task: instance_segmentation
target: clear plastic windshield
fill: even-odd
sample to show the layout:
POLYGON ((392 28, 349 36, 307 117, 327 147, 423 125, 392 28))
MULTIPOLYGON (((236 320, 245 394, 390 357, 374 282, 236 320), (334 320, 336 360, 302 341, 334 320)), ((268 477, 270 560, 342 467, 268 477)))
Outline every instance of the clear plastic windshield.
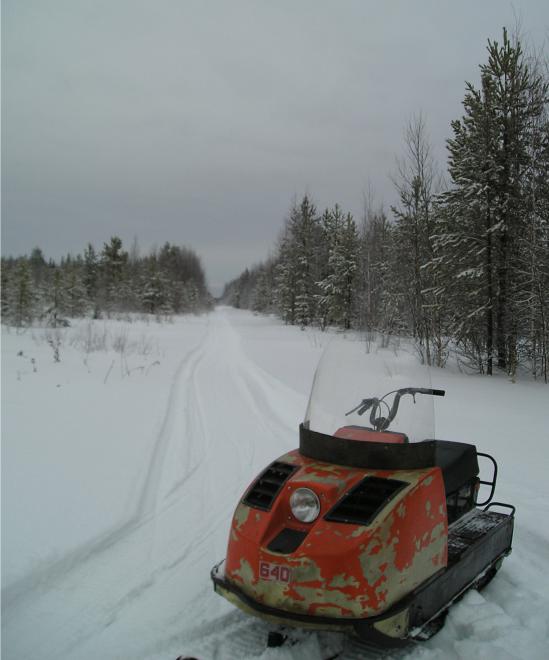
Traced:
POLYGON ((327 347, 317 367, 305 419, 305 426, 313 431, 340 437, 353 437, 361 433, 366 436, 360 439, 385 441, 394 437, 389 433, 404 435, 403 442, 415 442, 434 438, 434 409, 432 393, 440 392, 431 388, 429 369, 421 364, 413 353, 367 345, 364 341, 334 338, 327 347), (429 390, 428 394, 417 390, 429 390))

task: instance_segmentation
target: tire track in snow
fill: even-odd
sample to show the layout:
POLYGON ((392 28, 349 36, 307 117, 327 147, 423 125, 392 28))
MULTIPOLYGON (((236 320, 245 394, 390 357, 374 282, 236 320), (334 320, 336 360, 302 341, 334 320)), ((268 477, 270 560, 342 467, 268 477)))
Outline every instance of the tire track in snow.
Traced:
MULTIPOLYGON (((174 419, 178 412, 177 407, 181 402, 181 389, 187 380, 189 374, 194 374, 198 364, 204 355, 204 346, 208 340, 209 327, 200 342, 180 363, 172 379, 166 412, 157 437, 145 479, 134 516, 134 519, 138 520, 155 508, 164 461, 168 446, 173 433, 174 419)), ((188 478, 190 473, 196 470, 194 466, 184 478, 188 478)), ((187 402, 186 409, 187 414, 190 407, 187 402)), ((187 435, 187 440, 191 439, 192 435, 187 435)))
POLYGON ((42 587, 55 582, 72 569, 111 547, 129 534, 141 524, 144 516, 155 499, 167 442, 169 438, 170 423, 172 418, 179 385, 189 367, 189 362, 194 361, 206 339, 206 334, 197 346, 182 359, 174 375, 170 389, 167 409, 155 443, 149 467, 135 511, 127 520, 66 554, 62 557, 32 571, 2 590, 2 599, 4 607, 4 617, 9 616, 9 609, 27 594, 38 586, 42 587))
POLYGON ((180 487, 199 475, 199 470, 204 460, 203 454, 193 463, 193 451, 203 439, 203 432, 196 434, 202 420, 201 413, 196 414, 196 374, 208 350, 211 332, 209 327, 199 343, 182 361, 172 381, 165 415, 158 434, 149 468, 136 511, 136 529, 147 526, 147 540, 149 547, 146 573, 143 580, 139 574, 139 582, 128 582, 122 593, 103 607, 99 623, 71 643, 65 651, 71 657, 72 650, 80 647, 82 643, 93 639, 102 630, 113 626, 124 612, 156 587, 161 577, 186 561, 200 542, 201 534, 195 535, 189 544, 182 543, 178 557, 164 561, 157 556, 163 549, 157 538, 162 519, 168 508, 162 504, 168 496, 161 493, 166 462, 170 451, 183 445, 187 446, 186 459, 188 468, 180 483, 180 487), (183 418, 184 423, 179 425, 183 418))
MULTIPOLYGON (((232 512, 242 492, 242 483, 247 484, 265 462, 265 450, 279 454, 288 449, 288 442, 294 447, 297 428, 291 426, 277 409, 281 402, 295 401, 296 393, 265 372, 246 356, 242 348, 239 334, 222 311, 216 311, 214 326, 204 350, 204 359, 198 361, 188 380, 190 407, 193 411, 188 420, 186 433, 202 445, 204 451, 202 458, 204 469, 195 474, 192 482, 185 478, 176 482, 166 494, 156 514, 161 516, 180 504, 187 494, 200 507, 201 517, 193 521, 192 532, 182 539, 176 556, 165 562, 155 572, 155 579, 179 567, 184 570, 191 565, 202 566, 203 578, 197 591, 193 591, 191 611, 186 613, 187 630, 191 630, 211 606, 212 595, 208 577, 210 567, 223 556, 232 512), (262 449, 257 458, 259 467, 256 463, 256 448, 262 449), (218 533, 227 526, 227 533, 218 533), (283 436, 292 439, 284 441, 283 436)), ((181 629, 177 635, 185 634, 181 629)))
MULTIPOLYGON (((238 463, 243 479, 235 473, 235 480, 249 482, 264 465, 272 454, 279 455, 297 446, 297 426, 288 421, 288 411, 298 419, 306 403, 306 399, 263 369, 244 352, 238 331, 221 309, 217 313, 215 333, 207 358, 225 366, 230 376, 230 385, 236 387, 232 397, 237 400, 257 432, 234 440, 229 432, 224 439, 230 442, 236 453, 241 457, 238 463)), ((229 616, 235 630, 234 635, 228 638, 224 631, 227 614, 212 618, 206 626, 189 626, 186 631, 179 631, 174 638, 188 640, 202 638, 204 644, 197 647, 196 655, 213 658, 240 657, 244 655, 261 653, 265 646, 266 627, 255 619, 250 619, 238 612, 233 612, 229 616)), ((200 545, 216 533, 217 521, 211 518, 205 528, 206 536, 202 538, 202 529, 198 530, 196 542, 200 545)), ((242 489, 238 487, 227 507, 232 511, 242 493, 242 489)), ((188 650, 193 648, 193 643, 182 642, 179 648, 188 650)), ((180 559, 181 565, 189 559, 190 552, 180 559)), ((204 607, 211 601, 204 596, 204 607)), ((197 386, 195 391, 199 393, 204 389, 197 386)), ((211 419, 204 417, 207 426, 211 419)), ((174 642, 170 638, 166 648, 174 642)), ((220 556, 214 558, 214 562, 220 560, 220 556)))
MULTIPOLYGON (((121 611, 154 587, 165 574, 169 573, 191 561, 200 562, 204 556, 212 551, 210 539, 217 534, 220 523, 228 521, 234 504, 233 498, 223 498, 223 507, 213 497, 214 490, 208 464, 213 448, 213 438, 219 443, 224 441, 224 436, 215 432, 212 416, 205 413, 203 396, 210 382, 221 383, 218 394, 222 394, 232 385, 218 377, 211 379, 212 363, 217 371, 234 366, 235 356, 230 350, 228 358, 226 326, 219 328, 219 318, 217 323, 188 358, 177 382, 181 385, 173 389, 155 450, 155 462, 150 469, 140 507, 143 518, 141 524, 148 522, 153 528, 151 565, 155 566, 144 580, 110 605, 109 626, 119 618, 121 611), (162 525, 162 519, 176 506, 183 515, 178 517, 181 530, 185 529, 185 510, 181 510, 181 505, 185 500, 197 503, 200 508, 199 521, 193 521, 191 534, 186 534, 179 538, 176 556, 157 558, 157 554, 166 555, 162 543, 158 543, 156 529, 162 525), (161 493, 163 482, 163 466, 169 451, 175 447, 174 434, 180 430, 179 436, 186 439, 188 469, 183 477, 170 486, 165 494, 161 493), (199 459, 192 461, 193 448, 199 459), (177 426, 182 417, 184 423, 177 426), (189 497, 184 497, 190 489, 189 497)), ((201 585, 201 590, 209 595, 210 586, 208 581, 207 586, 201 585)), ((216 553, 209 562, 213 565, 218 558, 216 553)))
POLYGON ((208 571, 224 552, 231 513, 242 491, 241 484, 250 481, 272 452, 283 453, 290 438, 295 438, 297 429, 289 428, 284 409, 295 407, 295 393, 262 369, 244 354, 239 333, 221 309, 210 316, 212 322, 197 344, 178 364, 169 388, 165 412, 151 450, 150 461, 136 499, 134 513, 126 522, 41 570, 29 575, 13 593, 4 617, 7 643, 14 659, 21 660, 38 656, 45 659, 108 657, 141 657, 145 640, 156 637, 155 648, 176 629, 180 639, 194 630, 199 622, 209 620, 208 626, 217 626, 215 614, 225 609, 211 590, 208 571))

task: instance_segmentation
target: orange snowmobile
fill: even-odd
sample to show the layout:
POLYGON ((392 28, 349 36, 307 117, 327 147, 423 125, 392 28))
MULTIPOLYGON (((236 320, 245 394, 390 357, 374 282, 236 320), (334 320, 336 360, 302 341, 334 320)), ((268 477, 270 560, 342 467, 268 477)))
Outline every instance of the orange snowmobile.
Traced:
POLYGON ((240 500, 233 517, 226 558, 211 570, 215 591, 246 612, 280 625, 349 632, 369 643, 381 646, 401 646, 415 639, 427 639, 442 627, 449 606, 470 588, 481 588, 492 578, 511 549, 515 507, 492 502, 497 474, 496 461, 470 444, 433 439, 433 396, 443 396, 446 392, 431 388, 426 367, 418 367, 413 356, 395 356, 387 351, 367 354, 359 342, 333 341, 318 366, 304 424, 300 426, 299 448, 276 459, 255 479, 240 500), (479 479, 478 456, 492 463, 493 473, 489 481, 479 479), (484 502, 478 503, 479 489, 490 489, 484 502))

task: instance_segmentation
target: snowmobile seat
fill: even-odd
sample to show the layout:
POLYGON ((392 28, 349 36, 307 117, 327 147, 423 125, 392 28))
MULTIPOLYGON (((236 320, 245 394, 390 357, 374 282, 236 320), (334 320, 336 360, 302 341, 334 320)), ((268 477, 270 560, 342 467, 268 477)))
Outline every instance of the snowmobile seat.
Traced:
POLYGON ((352 426, 344 426, 340 428, 334 433, 334 437, 367 442, 377 442, 397 444, 409 443, 408 437, 402 433, 387 431, 378 432, 373 429, 365 427, 350 425, 352 426))
POLYGON ((448 494, 453 492, 472 479, 478 476, 479 470, 476 447, 473 445, 457 442, 438 440, 429 440, 424 442, 433 443, 434 449, 435 465, 441 468, 446 492, 448 494))
POLYGON ((438 466, 441 470, 445 489, 447 495, 453 493, 467 483, 478 477, 479 469, 476 449, 474 445, 464 443, 430 439, 410 443, 404 434, 388 431, 376 432, 372 429, 357 427, 341 427, 332 436, 311 430, 302 424, 300 428, 300 453, 309 458, 346 466, 379 470, 414 470, 438 466))
MULTIPOLYGON (((434 454, 433 464, 441 468, 446 492, 448 494, 453 492, 478 475, 479 471, 475 446, 464 443, 438 440, 425 441, 433 444, 434 454)), ((408 437, 403 433, 388 431, 378 432, 370 428, 358 426, 345 426, 340 428, 334 433, 334 437, 358 441, 397 444, 404 444, 409 442, 408 437)))

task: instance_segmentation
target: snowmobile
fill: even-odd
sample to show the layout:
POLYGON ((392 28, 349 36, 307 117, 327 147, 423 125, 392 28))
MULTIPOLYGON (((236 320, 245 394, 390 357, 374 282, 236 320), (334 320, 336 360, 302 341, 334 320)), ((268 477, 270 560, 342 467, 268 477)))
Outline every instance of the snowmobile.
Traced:
POLYGON ((470 588, 481 588, 492 578, 511 549, 515 509, 512 505, 492 502, 498 473, 495 459, 469 443, 431 439, 434 428, 433 399, 444 395, 446 391, 431 388, 428 369, 419 366, 414 355, 396 355, 384 349, 367 353, 361 342, 334 341, 321 359, 315 375, 305 420, 299 427, 299 448, 278 457, 251 483, 236 508, 232 522, 226 557, 211 570, 215 591, 246 612, 276 625, 348 632, 371 646, 396 647, 430 637, 442 627, 448 608, 470 588), (479 477, 479 459, 489 466, 489 479, 479 477))

